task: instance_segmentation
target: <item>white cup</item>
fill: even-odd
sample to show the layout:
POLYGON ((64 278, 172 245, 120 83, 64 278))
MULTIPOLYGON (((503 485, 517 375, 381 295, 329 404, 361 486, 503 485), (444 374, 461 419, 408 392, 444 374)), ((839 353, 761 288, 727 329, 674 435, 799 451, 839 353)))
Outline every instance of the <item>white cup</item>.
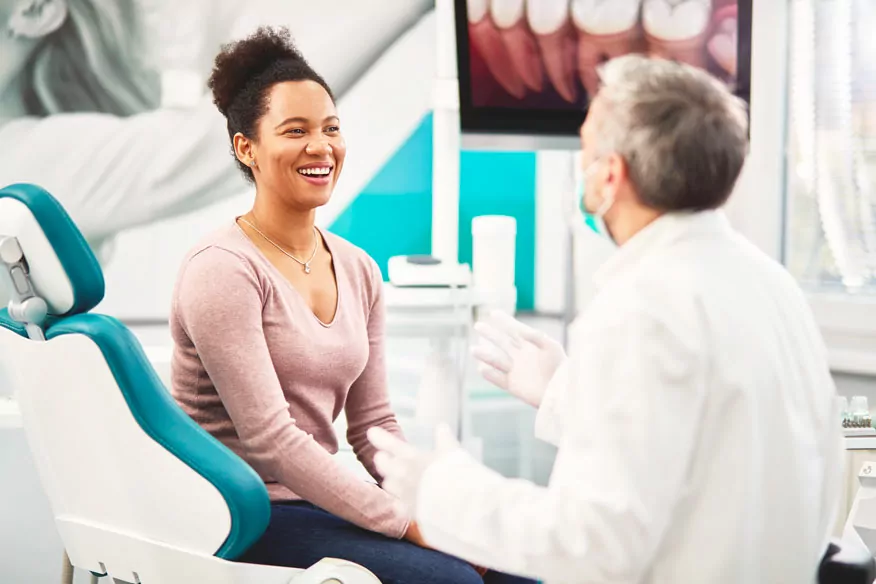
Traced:
POLYGON ((516 303, 515 273, 516 251, 516 219, 510 216, 486 215, 475 217, 472 221, 472 281, 481 305, 494 306, 513 313, 516 303))

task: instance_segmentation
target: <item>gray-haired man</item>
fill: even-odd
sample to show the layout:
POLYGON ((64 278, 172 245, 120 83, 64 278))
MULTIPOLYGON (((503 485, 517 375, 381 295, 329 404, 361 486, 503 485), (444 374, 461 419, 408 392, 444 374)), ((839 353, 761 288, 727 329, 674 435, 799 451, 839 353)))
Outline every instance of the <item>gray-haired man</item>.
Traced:
POLYGON ((537 433, 559 447, 549 487, 503 478, 477 463, 445 436, 436 452, 424 453, 376 430, 370 438, 382 451, 375 461, 385 477, 384 487, 412 506, 426 543, 482 566, 554 582, 761 584, 812 582, 827 544, 838 494, 842 442, 832 382, 820 334, 801 291, 786 271, 734 232, 719 209, 732 192, 747 151, 747 122, 743 104, 703 71, 667 61, 625 57, 609 62, 601 71, 602 85, 581 131, 586 207, 603 221, 606 232, 620 247, 596 275, 599 292, 573 326, 569 356, 542 335, 509 318, 495 317, 479 327, 490 346, 477 352, 487 378, 538 407, 537 433))

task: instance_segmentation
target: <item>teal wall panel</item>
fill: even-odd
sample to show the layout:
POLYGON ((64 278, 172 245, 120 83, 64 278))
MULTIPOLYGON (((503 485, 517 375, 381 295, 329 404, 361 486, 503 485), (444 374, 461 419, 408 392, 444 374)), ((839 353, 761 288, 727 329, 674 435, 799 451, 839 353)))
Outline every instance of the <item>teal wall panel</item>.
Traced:
POLYGON ((535 262, 535 153, 490 152, 462 152, 460 171, 461 178, 460 195, 459 255, 462 262, 471 262, 472 254, 471 220, 478 215, 506 215, 515 217, 517 224, 515 279, 518 297, 518 309, 531 310, 534 306, 535 262))
MULTIPOLYGON (((397 255, 429 253, 431 248, 432 164, 432 116, 428 115, 405 143, 330 227, 332 231, 366 250, 377 261, 386 279, 388 258, 397 255)), ((516 285, 518 290, 518 308, 529 311, 534 307, 535 245, 535 153, 462 152, 460 162, 461 182, 460 187, 459 260, 471 263, 471 219, 477 215, 498 214, 514 216, 517 221, 516 285)))
POLYGON ((431 116, 427 116, 407 141, 336 220, 329 229, 334 233, 345 238, 365 250, 375 259, 386 279, 388 258, 396 255, 429 254, 431 247, 432 164, 432 141, 431 116))

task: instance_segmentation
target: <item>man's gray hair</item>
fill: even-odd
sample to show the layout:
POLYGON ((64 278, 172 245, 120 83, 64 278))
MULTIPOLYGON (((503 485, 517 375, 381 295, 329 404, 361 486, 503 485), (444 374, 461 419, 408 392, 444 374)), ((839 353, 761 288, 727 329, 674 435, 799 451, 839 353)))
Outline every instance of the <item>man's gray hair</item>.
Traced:
POLYGON ((608 107, 597 129, 597 156, 618 153, 626 161, 632 181, 643 203, 660 211, 700 210, 717 208, 724 204, 734 188, 748 150, 748 116, 745 102, 733 95, 727 86, 701 69, 667 60, 631 55, 610 60, 599 69, 602 86, 597 97, 608 107))

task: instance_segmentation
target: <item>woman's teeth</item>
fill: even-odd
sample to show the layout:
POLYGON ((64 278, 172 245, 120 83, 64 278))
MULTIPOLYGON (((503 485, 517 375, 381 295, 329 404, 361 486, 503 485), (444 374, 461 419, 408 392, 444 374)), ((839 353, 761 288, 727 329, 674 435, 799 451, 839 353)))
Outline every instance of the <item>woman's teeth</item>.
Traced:
POLYGON ((324 176, 328 175, 331 171, 331 167, 316 167, 312 168, 305 168, 297 170, 301 174, 309 176, 324 176))

